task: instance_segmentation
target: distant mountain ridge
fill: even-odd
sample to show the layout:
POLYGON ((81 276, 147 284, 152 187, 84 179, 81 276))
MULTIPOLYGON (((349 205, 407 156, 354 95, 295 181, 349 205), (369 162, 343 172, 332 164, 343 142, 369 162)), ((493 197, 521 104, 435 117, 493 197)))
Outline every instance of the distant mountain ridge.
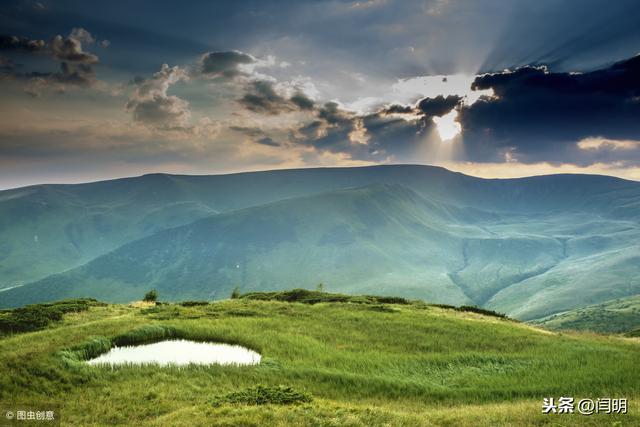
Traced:
POLYGON ((19 281, 21 286, 0 292, 0 307, 72 296, 92 296, 111 301, 130 301, 152 286, 157 288, 168 299, 225 298, 236 285, 244 291, 311 287, 321 282, 334 291, 401 295, 445 303, 482 305, 527 320, 619 297, 640 294, 640 283, 635 281, 640 269, 640 183, 605 176, 556 175, 504 180, 484 180, 430 166, 396 165, 358 168, 303 169, 210 176, 145 175, 141 177, 77 185, 44 185, 0 192, 0 238, 0 273, 5 289, 19 281))

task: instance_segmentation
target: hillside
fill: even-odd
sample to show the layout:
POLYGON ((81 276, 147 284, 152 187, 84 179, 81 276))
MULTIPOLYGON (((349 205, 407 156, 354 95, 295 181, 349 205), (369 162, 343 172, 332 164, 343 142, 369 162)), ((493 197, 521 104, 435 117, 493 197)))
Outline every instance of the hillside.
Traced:
POLYGON ((63 425, 129 425, 154 426, 177 425, 276 425, 454 425, 458 426, 543 425, 551 422, 563 425, 632 425, 640 423, 638 414, 640 390, 635 373, 640 348, 637 340, 570 334, 554 334, 509 320, 395 299, 393 304, 369 297, 342 297, 329 294, 310 295, 290 293, 286 296, 258 295, 212 303, 167 304, 143 308, 126 305, 102 305, 91 302, 65 302, 66 306, 80 307, 40 331, 0 337, 0 404, 4 409, 14 401, 43 402, 59 411, 63 425), (260 365, 244 367, 221 366, 172 368, 142 367, 99 368, 85 364, 82 359, 106 351, 113 342, 138 344, 172 337, 241 344, 259 352, 263 357, 260 365), (623 396, 629 399, 628 415, 541 415, 542 397, 563 395, 582 397, 623 396), (296 404, 271 403, 260 405, 233 402, 232 396, 244 396, 260 384, 265 391, 280 384, 291 396, 302 395, 310 399, 296 404))
POLYGON ((186 224, 209 215, 285 199, 380 182, 399 183, 417 187, 426 192, 443 195, 445 188, 463 188, 476 179, 433 167, 407 166, 398 168, 390 167, 318 169, 292 170, 205 176, 184 176, 160 174, 75 185, 43 185, 0 191, 0 289, 21 285, 83 264, 128 242, 174 226, 186 224))
POLYGON ((640 295, 636 295, 630 297, 622 298, 604 302, 596 305, 587 306, 532 321, 531 323, 541 327, 553 330, 568 330, 591 331, 603 333, 630 333, 639 328, 640 324, 640 295))
POLYGON ((321 282, 334 291, 399 295, 435 302, 484 306, 526 320, 640 293, 640 283, 633 280, 640 270, 640 184, 609 177, 577 175, 558 175, 509 180, 483 180, 428 166, 401 166, 292 170, 213 176, 179 176, 157 175, 74 186, 45 186, 34 191, 39 195, 45 187, 59 203, 30 218, 5 210, 17 203, 33 203, 35 195, 24 195, 25 189, 2 192, 4 211, 0 218, 18 218, 0 230, 17 249, 8 251, 1 265, 8 277, 21 276, 23 285, 0 293, 0 308, 70 297, 94 297, 113 302, 128 302, 150 287, 157 287, 168 299, 225 298, 237 285, 244 291, 312 287, 321 282), (101 208, 100 221, 74 213, 101 208), (36 244, 33 240, 33 227, 41 227, 49 233, 39 232, 36 244), (42 251, 29 251, 32 244, 42 245, 42 251), (77 228, 85 231, 75 234, 64 231, 77 228), (37 274, 45 278, 27 280, 37 274), (73 246, 75 252, 63 248, 73 246))

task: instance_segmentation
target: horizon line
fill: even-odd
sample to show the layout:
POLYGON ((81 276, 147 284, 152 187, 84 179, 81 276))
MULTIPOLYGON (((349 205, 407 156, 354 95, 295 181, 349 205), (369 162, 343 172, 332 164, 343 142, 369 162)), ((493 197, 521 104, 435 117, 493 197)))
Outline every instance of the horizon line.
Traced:
POLYGON ((598 176, 636 183, 640 183, 640 180, 625 178, 619 176, 600 173, 586 173, 572 172, 544 173, 510 177, 492 177, 480 176, 469 173, 457 171, 441 165, 413 163, 392 163, 388 164, 361 165, 353 166, 315 166, 283 168, 250 170, 216 173, 191 174, 187 173, 149 172, 137 175, 131 175, 117 176, 101 179, 72 182, 43 182, 30 184, 14 187, 8 187, 4 188, 0 186, 0 192, 16 190, 48 185, 53 186, 83 185, 114 181, 140 178, 153 175, 160 175, 182 177, 203 177, 226 176, 252 174, 273 172, 296 171, 331 169, 357 169, 374 168, 397 167, 422 167, 440 169, 444 170, 453 174, 457 174, 481 180, 520 180, 538 177, 553 176, 598 176))

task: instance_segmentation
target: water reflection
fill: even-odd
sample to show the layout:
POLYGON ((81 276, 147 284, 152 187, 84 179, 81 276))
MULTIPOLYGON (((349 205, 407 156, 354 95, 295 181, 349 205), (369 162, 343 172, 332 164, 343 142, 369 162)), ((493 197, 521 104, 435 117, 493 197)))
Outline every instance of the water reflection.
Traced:
POLYGON ((261 355, 251 350, 241 346, 218 343, 206 343, 183 340, 167 340, 155 343, 133 346, 114 347, 108 352, 88 361, 92 365, 133 365, 156 364, 161 366, 197 364, 204 365, 214 364, 227 365, 254 365, 260 363, 261 355))

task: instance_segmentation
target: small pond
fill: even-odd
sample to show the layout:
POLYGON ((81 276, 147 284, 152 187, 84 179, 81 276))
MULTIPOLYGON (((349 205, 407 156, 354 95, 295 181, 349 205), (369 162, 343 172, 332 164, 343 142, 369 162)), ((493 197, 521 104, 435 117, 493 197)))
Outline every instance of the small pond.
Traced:
POLYGON ((260 363, 261 355, 252 350, 236 345, 217 343, 205 343, 179 339, 181 340, 168 340, 155 343, 133 346, 114 347, 108 352, 88 361, 92 365, 104 365, 108 366, 125 365, 139 365, 154 364, 162 366, 175 365, 179 366, 192 364, 207 365, 213 364, 228 365, 254 365, 260 363))

